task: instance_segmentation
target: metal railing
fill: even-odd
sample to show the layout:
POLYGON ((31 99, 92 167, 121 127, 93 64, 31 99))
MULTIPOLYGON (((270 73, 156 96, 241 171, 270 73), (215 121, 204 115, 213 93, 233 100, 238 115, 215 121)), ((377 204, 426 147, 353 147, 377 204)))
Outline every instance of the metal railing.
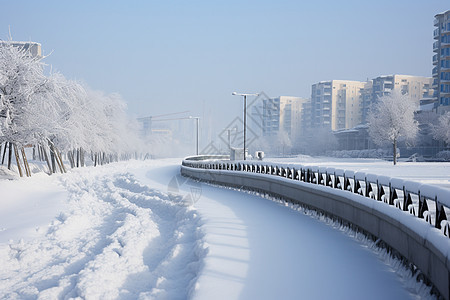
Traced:
POLYGON ((421 219, 438 229, 446 236, 450 238, 450 224, 448 220, 450 216, 450 190, 435 186, 378 175, 333 168, 310 166, 280 164, 260 162, 227 161, 228 156, 208 156, 206 160, 202 160, 198 157, 193 157, 183 160, 182 165, 186 167, 209 170, 220 170, 236 172, 247 172, 264 174, 270 176, 276 176, 306 183, 325 186, 331 189, 338 189, 357 194, 370 200, 381 201, 395 208, 407 212, 411 215, 421 219))

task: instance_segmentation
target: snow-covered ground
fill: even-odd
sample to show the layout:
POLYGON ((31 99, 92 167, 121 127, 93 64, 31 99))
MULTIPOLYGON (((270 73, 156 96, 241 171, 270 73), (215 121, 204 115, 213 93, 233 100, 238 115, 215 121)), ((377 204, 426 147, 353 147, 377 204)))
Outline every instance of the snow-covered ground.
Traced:
POLYGON ((91 299, 138 298, 182 299, 189 293, 202 264, 204 253, 200 219, 195 209, 179 204, 163 192, 137 182, 133 174, 142 164, 134 162, 110 165, 97 168, 83 168, 64 175, 48 176, 40 173, 31 178, 14 181, 0 181, 2 200, 0 204, 0 266, 0 298, 37 298, 50 299, 79 297, 91 299))
POLYGON ((355 239, 336 224, 319 221, 306 211, 252 194, 191 181, 179 175, 180 159, 122 162, 99 167, 80 168, 63 175, 34 174, 32 178, 0 181, 0 299, 62 299, 79 297, 89 299, 184 299, 189 298, 202 299, 414 299, 416 290, 422 288, 413 284, 410 278, 402 278, 402 271, 364 238, 355 239))

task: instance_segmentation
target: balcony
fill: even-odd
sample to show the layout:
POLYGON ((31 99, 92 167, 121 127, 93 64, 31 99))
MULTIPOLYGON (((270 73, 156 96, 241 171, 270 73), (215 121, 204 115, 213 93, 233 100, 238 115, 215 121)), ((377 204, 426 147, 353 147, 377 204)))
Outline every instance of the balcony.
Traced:
POLYGON ((434 21, 434 26, 438 26, 440 22, 441 21, 437 18, 435 18, 434 21))
POLYGON ((434 78, 435 74, 437 77, 438 71, 437 73, 437 69, 435 66, 432 70, 432 74, 434 78))
POLYGON ((433 51, 436 52, 438 51, 439 47, 439 42, 437 41, 433 43, 433 51))
POLYGON ((435 80, 434 78, 432 85, 432 87, 435 91, 438 87, 438 83, 439 85, 437 77, 435 80))
POLYGON ((438 56, 439 55, 435 54, 432 59, 433 65, 437 65, 438 61, 438 56))
POLYGON ((439 28, 438 28, 434 30, 433 35, 434 39, 438 39, 440 35, 439 30, 439 28))

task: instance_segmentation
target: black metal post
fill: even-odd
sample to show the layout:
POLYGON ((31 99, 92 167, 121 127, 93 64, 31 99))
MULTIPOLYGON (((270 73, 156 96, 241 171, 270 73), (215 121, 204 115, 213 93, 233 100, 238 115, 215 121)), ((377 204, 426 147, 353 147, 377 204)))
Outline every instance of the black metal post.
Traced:
POLYGON ((244 143, 243 147, 244 147, 243 153, 244 157, 244 160, 246 160, 246 95, 244 95, 244 143))

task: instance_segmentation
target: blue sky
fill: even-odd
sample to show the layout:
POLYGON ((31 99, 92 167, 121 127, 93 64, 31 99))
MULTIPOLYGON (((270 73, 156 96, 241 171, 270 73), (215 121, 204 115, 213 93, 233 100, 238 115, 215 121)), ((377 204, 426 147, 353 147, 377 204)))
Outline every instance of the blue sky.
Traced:
POLYGON ((192 115, 209 116, 209 125, 220 131, 226 123, 242 113, 242 102, 231 95, 231 91, 246 92, 264 92, 270 96, 287 95, 309 97, 311 85, 318 81, 334 79, 363 80, 385 74, 399 74, 431 76, 433 16, 450 8, 449 0, 351 1, 141 1, 16 1, 2 1, 2 16, 0 20, 0 38, 7 39, 9 26, 14 40, 31 40, 41 43, 45 54, 52 53, 45 61, 68 78, 85 81, 92 88, 109 92, 119 92, 127 102, 130 114, 144 116, 190 110, 192 115))

